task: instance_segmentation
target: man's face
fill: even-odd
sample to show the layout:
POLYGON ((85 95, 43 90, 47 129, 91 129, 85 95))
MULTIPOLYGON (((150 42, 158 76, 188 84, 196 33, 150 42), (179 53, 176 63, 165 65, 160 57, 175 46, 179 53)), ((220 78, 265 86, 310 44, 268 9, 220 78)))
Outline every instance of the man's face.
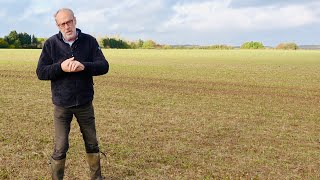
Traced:
POLYGON ((76 39, 76 18, 68 11, 60 11, 56 16, 56 23, 60 31, 63 35, 64 39, 65 39, 68 41, 72 41, 76 39))

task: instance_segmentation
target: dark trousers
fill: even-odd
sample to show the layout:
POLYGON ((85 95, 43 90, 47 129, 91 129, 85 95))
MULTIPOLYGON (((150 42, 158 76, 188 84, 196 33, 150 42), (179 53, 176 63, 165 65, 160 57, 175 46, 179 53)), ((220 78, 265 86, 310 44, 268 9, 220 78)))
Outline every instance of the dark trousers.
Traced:
POLYGON ((99 151, 98 143, 96 135, 95 121, 94 110, 92 103, 88 104, 74 107, 67 108, 61 107, 54 105, 54 116, 55 138, 55 142, 54 151, 51 157, 55 160, 60 160, 66 158, 66 154, 69 148, 69 138, 70 126, 74 114, 80 127, 81 132, 85 143, 86 153, 98 153, 99 151))

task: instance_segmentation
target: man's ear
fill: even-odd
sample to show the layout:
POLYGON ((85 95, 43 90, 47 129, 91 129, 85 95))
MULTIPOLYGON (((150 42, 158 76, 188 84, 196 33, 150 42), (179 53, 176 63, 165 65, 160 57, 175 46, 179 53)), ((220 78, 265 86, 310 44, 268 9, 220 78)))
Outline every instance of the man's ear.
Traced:
POLYGON ((74 17, 74 23, 76 26, 77 22, 76 17, 74 17))
POLYGON ((58 28, 59 28, 57 21, 55 20, 56 23, 55 23, 58 28))

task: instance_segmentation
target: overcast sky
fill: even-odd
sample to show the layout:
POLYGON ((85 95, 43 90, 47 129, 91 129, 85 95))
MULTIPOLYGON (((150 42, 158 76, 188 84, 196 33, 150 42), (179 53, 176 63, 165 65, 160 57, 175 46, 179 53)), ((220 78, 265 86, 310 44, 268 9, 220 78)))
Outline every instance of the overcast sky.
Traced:
POLYGON ((106 35, 110 36, 117 35, 126 40, 136 40, 140 39, 145 40, 151 39, 160 44, 180 44, 211 45, 216 44, 239 45, 247 41, 259 41, 266 45, 274 46, 282 42, 294 42, 300 45, 311 44, 311 45, 320 44, 320 0, 199 0, 89 0, 0 0, 0 37, 8 35, 11 30, 33 34, 38 37, 49 37, 58 32, 53 16, 57 9, 64 7, 68 7, 74 10, 77 21, 77 27, 83 31, 97 37, 106 35))

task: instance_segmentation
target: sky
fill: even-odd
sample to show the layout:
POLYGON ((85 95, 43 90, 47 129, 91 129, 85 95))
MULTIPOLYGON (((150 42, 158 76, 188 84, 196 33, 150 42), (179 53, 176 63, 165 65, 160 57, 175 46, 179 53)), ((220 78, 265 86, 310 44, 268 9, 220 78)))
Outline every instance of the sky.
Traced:
POLYGON ((53 14, 59 9, 65 7, 70 8, 74 11, 77 22, 77 27, 83 31, 96 37, 111 37, 116 36, 126 40, 135 41, 139 39, 146 40, 154 40, 159 44, 182 45, 212 45, 223 44, 237 46, 249 41, 258 41, 267 46, 275 46, 280 43, 285 42, 294 42, 300 45, 320 45, 320 0, 198 0, 96 0, 0 0, 0 37, 7 35, 13 30, 19 32, 25 32, 29 34, 33 34, 37 37, 43 37, 47 38, 57 33, 58 29, 55 24, 53 14))

